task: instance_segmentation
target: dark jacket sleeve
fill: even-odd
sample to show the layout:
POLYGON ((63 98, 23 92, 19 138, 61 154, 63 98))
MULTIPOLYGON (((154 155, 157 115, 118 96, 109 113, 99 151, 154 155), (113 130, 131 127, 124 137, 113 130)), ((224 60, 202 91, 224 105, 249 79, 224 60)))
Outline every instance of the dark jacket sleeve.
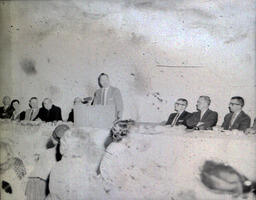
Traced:
POLYGON ((44 112, 44 108, 40 108, 37 116, 36 119, 39 119, 43 121, 46 121, 45 113, 44 112))
POLYGON ((250 128, 251 121, 250 117, 246 116, 243 120, 242 119, 239 126, 239 130, 244 131, 248 128, 250 128))
POLYGON ((73 108, 69 114, 68 119, 67 121, 74 122, 74 113, 73 108))
POLYGON ((174 118, 174 114, 172 112, 169 116, 167 121, 165 125, 171 125, 174 118))
POLYGON ((100 89, 99 89, 95 91, 93 101, 92 100, 92 105, 96 105, 101 104, 101 96, 100 89))
POLYGON ((182 121, 182 125, 186 126, 187 127, 188 127, 187 123, 187 119, 191 117, 192 115, 192 113, 187 112, 185 117, 184 118, 183 123, 182 121))
POLYGON ((228 116, 227 114, 224 118, 224 120, 221 126, 222 128, 223 126, 224 130, 227 130, 228 128, 228 116))
POLYGON ((20 119, 21 121, 25 119, 25 111, 22 111, 20 114, 20 119))
POLYGON ((208 115, 207 119, 202 126, 204 126, 205 129, 212 128, 210 127, 216 126, 218 119, 218 113, 214 111, 213 111, 208 115))
POLYGON ((196 127, 196 126, 199 121, 198 116, 197 117, 198 113, 194 112, 195 113, 192 113, 190 117, 187 118, 185 122, 187 127, 187 128, 191 129, 195 127, 196 127))
POLYGON ((56 118, 54 118, 58 121, 62 121, 62 119, 61 108, 57 107, 57 108, 56 112, 57 110, 56 114, 56 118))

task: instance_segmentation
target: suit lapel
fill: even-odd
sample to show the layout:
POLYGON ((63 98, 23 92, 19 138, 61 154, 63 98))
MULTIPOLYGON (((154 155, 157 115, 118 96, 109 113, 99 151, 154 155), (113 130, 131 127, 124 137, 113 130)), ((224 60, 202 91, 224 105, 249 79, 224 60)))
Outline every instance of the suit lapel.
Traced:
POLYGON ((230 113, 227 118, 226 125, 226 129, 229 129, 231 121, 232 115, 232 113, 230 113))
MULTIPOLYGON (((235 127, 235 126, 242 116, 243 115, 243 111, 241 111, 236 118, 233 123, 231 127, 231 129, 235 127)), ((232 118, 231 116, 231 118, 230 121, 232 118)))
POLYGON ((209 108, 204 114, 201 119, 200 121, 202 122, 206 119, 209 114, 209 108))
MULTIPOLYGON (((179 121, 179 119, 183 119, 186 114, 186 113, 185 109, 178 118, 177 121, 179 121)), ((177 114, 178 114, 178 113, 177 112, 177 114)), ((176 115, 175 114, 175 116, 176 116, 176 115)))
MULTIPOLYGON (((184 110, 178 118, 177 121, 180 119, 184 118, 182 117, 186 114, 186 110, 185 112, 184 110)), ((178 113, 177 112, 177 114, 178 114, 178 113)))
POLYGON ((108 89, 106 97, 106 104, 108 104, 109 97, 111 97, 113 92, 113 89, 111 85, 108 89))

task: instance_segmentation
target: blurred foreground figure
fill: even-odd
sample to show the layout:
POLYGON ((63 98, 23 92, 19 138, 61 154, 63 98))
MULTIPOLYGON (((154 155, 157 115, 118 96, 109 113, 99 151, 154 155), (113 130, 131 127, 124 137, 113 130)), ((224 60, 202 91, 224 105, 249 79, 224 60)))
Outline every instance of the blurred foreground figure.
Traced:
POLYGON ((45 151, 39 155, 36 159, 35 167, 29 176, 27 184, 25 193, 27 200, 44 200, 49 192, 48 191, 48 179, 50 172, 51 169, 58 160, 61 159, 58 155, 58 150, 59 145, 58 144, 61 138, 69 128, 67 125, 63 124, 58 126, 54 129, 51 139, 48 142, 45 151), (57 144, 57 148, 54 148, 56 145, 57 144))
POLYGON ((201 180, 204 185, 208 188, 214 192, 223 193, 229 193, 233 195, 235 197, 237 197, 241 195, 245 195, 251 192, 255 193, 256 191, 256 182, 253 182, 249 180, 244 176, 239 173, 233 168, 230 166, 221 163, 217 163, 213 161, 206 161, 203 166, 201 173, 201 180))
POLYGON ((0 150, 1 154, 0 159, 0 175, 1 187, 1 191, 0 193, 1 197, 0 199, 7 200, 11 200, 24 199, 23 178, 26 174, 26 170, 22 160, 14 155, 10 145, 6 142, 1 141, 0 144, 0 150))
POLYGON ((49 185, 50 194, 47 196, 47 200, 97 200, 104 199, 104 191, 101 183, 101 179, 96 173, 96 168, 98 165, 100 155, 97 148, 95 144, 91 139, 89 132, 86 132, 82 130, 68 130, 65 134, 60 140, 60 152, 62 155, 61 161, 57 162, 51 170, 50 174, 49 185))

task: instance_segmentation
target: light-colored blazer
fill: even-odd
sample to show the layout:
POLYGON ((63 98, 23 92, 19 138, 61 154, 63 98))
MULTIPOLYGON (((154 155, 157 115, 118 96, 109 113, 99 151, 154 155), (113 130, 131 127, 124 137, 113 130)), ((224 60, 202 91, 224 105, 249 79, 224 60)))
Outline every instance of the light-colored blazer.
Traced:
MULTIPOLYGON (((123 102, 120 90, 117 88, 110 86, 107 92, 106 103, 106 105, 115 105, 115 115, 116 119, 120 119, 122 118, 123 108, 123 102)), ((101 88, 95 91, 94 96, 93 105, 100 105, 102 104, 101 100, 102 101, 103 88, 101 88)))
POLYGON ((31 108, 30 108, 26 110, 25 115, 25 120, 34 121, 36 118, 39 112, 39 107, 38 109, 34 109, 33 114, 32 113, 32 110, 31 108), (33 115, 31 117, 31 113, 33 115))

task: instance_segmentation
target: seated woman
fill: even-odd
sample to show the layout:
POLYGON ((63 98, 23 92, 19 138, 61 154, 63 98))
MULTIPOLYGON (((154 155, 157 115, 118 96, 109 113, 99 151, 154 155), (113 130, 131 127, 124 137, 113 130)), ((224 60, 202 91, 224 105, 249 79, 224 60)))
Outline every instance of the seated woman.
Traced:
MULTIPOLYGON (((80 97, 76 97, 74 100, 73 105, 86 104, 90 105, 88 104, 91 102, 92 98, 90 97, 84 98, 83 101, 80 97)), ((68 120, 66 121, 74 122, 74 109, 72 108, 71 112, 69 114, 68 120)))
POLYGON ((2 101, 3 105, 4 106, 0 107, 0 118, 5 119, 10 119, 12 115, 13 111, 13 108, 11 106, 11 100, 9 96, 5 96, 2 101))
POLYGON ((11 120, 19 121, 24 120, 25 116, 25 112, 23 110, 22 112, 20 108, 20 104, 19 100, 15 99, 11 102, 11 107, 13 110, 12 117, 11 115, 11 120))
POLYGON ((39 111, 38 105, 38 101, 37 97, 33 97, 31 98, 30 98, 29 102, 29 106, 30 108, 26 110, 25 115, 25 120, 30 121, 35 121, 38 115, 39 111))

